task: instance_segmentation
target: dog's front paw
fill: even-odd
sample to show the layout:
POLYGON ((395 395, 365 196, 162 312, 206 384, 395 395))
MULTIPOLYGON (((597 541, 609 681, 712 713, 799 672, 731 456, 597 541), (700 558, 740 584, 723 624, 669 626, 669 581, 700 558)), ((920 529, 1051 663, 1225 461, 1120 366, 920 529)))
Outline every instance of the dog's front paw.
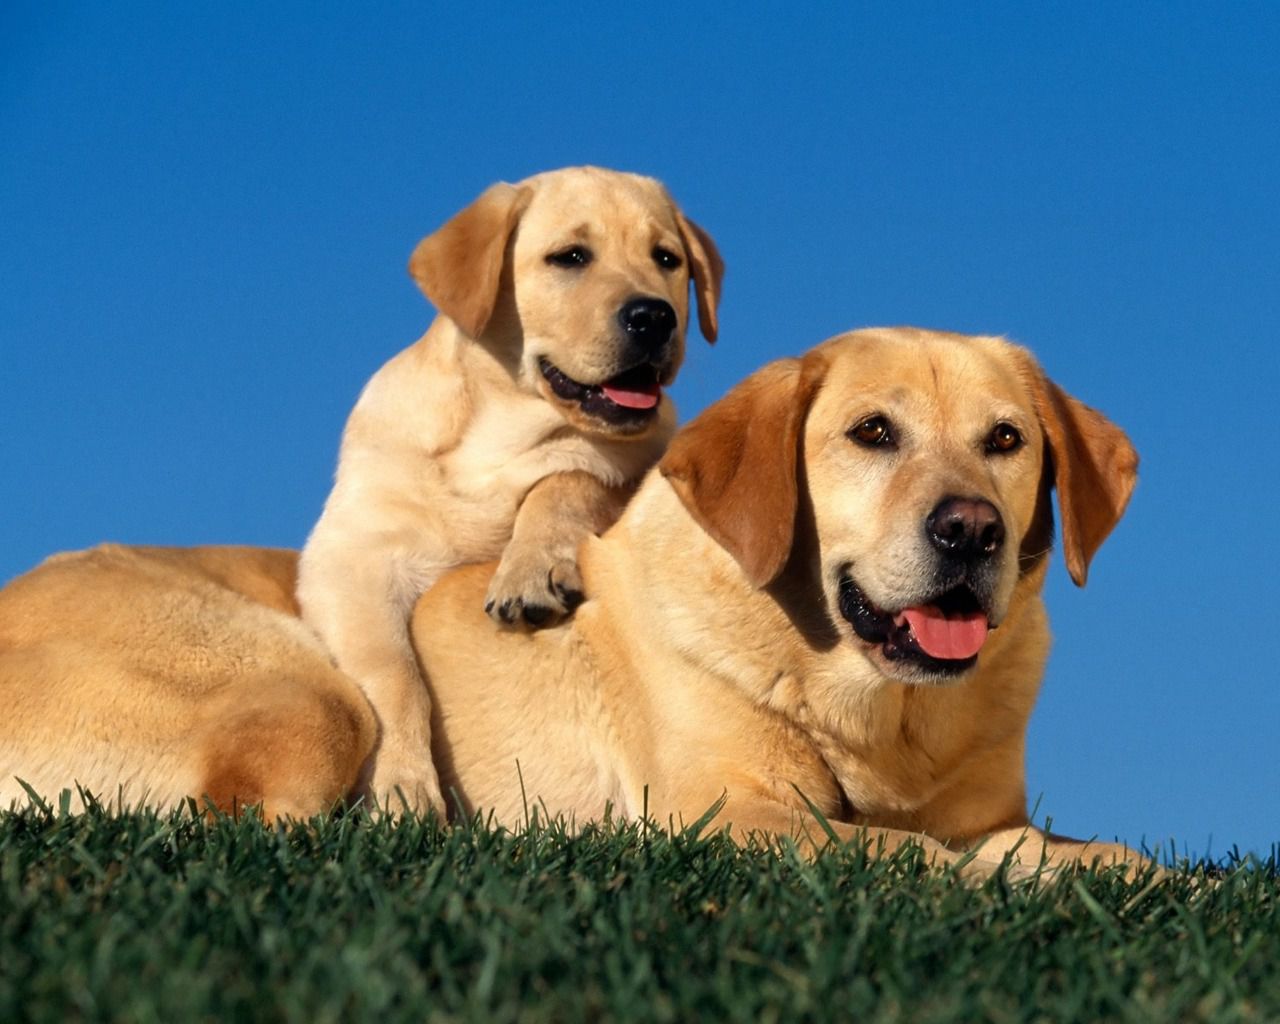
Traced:
POLYGON ((444 816, 445 807, 436 773, 432 766, 404 762, 399 759, 380 757, 370 781, 369 789, 377 806, 391 815, 415 814, 425 816, 432 808, 444 816))
POLYGON ((521 625, 536 629, 554 624, 573 612, 583 599, 583 586, 576 562, 566 558, 550 558, 540 552, 521 552, 509 546, 488 588, 485 606, 486 613, 498 623, 509 626, 521 625))

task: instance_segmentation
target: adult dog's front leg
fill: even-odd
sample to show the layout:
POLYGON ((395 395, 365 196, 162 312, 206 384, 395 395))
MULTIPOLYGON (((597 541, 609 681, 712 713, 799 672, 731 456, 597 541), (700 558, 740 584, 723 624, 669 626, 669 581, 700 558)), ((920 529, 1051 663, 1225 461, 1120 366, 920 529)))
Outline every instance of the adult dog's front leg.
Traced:
MULTIPOLYGON (((962 850, 952 849, 927 834, 898 829, 833 821, 820 821, 811 811, 777 803, 755 803, 747 813, 733 817, 730 832, 737 842, 743 842, 752 837, 787 837, 796 843, 801 852, 810 857, 816 856, 833 842, 841 844, 866 844, 869 855, 874 859, 911 845, 919 847, 931 868, 938 869, 953 868, 968 882, 982 882, 1002 869, 1002 860, 1000 854, 989 854, 984 848, 971 855, 962 850)), ((1015 861, 1003 866, 1011 880, 1030 877, 1035 871, 1015 861)))
MULTIPOLYGON (((721 807, 710 827, 727 827, 735 842, 744 843, 754 838, 767 841, 783 838, 792 840, 806 857, 815 857, 832 844, 866 844, 869 855, 877 858, 913 844, 921 849, 928 864, 935 869, 956 868, 961 876, 979 882, 997 872, 1001 866, 1000 854, 990 857, 983 850, 971 856, 923 833, 872 825, 859 825, 818 817, 813 808, 779 801, 763 792, 728 791, 719 798, 721 807)), ((686 823, 701 816, 688 813, 702 798, 686 793, 686 799, 676 801, 687 809, 671 817, 686 823)), ((1028 873, 1013 865, 1014 877, 1028 873)))
POLYGON ((553 474, 538 481, 526 496, 518 512, 511 537, 487 591, 485 610, 494 620, 506 625, 525 625, 536 628, 552 624, 571 613, 585 597, 577 563, 577 549, 583 538, 602 531, 615 521, 633 490, 633 486, 611 487, 589 473, 576 471, 553 474))
POLYGON ((1007 856, 1013 861, 1032 868, 1042 866, 1052 871, 1069 866, 1104 868, 1122 866, 1127 876, 1156 866, 1153 861, 1123 844, 1093 840, 1078 840, 1045 832, 1030 825, 999 830, 971 844, 984 859, 997 861, 1007 856))

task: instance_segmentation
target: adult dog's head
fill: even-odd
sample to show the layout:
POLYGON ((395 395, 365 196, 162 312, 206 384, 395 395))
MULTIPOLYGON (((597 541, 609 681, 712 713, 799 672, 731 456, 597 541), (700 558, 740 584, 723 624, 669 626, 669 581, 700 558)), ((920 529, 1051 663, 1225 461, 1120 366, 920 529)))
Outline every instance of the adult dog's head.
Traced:
POLYGON ((1057 490, 1064 555, 1073 580, 1083 586, 1090 560, 1122 514, 1136 480, 1137 455, 1122 431, 1049 381, 1027 351, 1001 340, 902 328, 862 330, 831 340, 804 356, 767 365, 677 434, 660 467, 700 526, 734 557, 752 586, 766 588, 790 570, 819 575, 826 614, 844 643, 856 644, 884 677, 903 682, 939 682, 960 678, 981 661, 989 633, 1005 621, 1021 580, 1038 589, 1053 530, 1050 488, 1057 490))
POLYGON ((723 264, 710 237, 681 213, 660 183, 647 177, 584 166, 547 172, 513 185, 497 184, 416 247, 409 269, 431 302, 465 334, 490 350, 521 386, 541 394, 580 430, 620 437, 645 437, 657 421, 663 388, 673 380, 683 360, 691 281, 694 285, 702 334, 714 342, 723 264))

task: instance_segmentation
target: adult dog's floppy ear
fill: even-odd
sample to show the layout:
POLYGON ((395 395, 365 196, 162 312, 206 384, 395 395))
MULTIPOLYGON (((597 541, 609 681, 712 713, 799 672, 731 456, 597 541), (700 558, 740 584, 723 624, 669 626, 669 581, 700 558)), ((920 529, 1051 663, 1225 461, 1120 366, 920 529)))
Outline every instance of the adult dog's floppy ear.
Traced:
POLYGON ((529 190, 502 183, 491 186, 471 204, 418 244, 409 261, 410 273, 439 312, 453 320, 463 332, 472 337, 480 336, 489 321, 496 303, 508 241, 529 200, 529 190))
POLYGON ((724 272, 724 263, 711 237, 700 227, 677 209, 675 213, 680 235, 691 270, 698 310, 699 325, 702 333, 708 342, 715 342, 718 332, 718 320, 717 313, 724 272))
POLYGON ((811 354, 803 359, 786 359, 769 364, 745 380, 676 434, 658 467, 699 525, 735 558, 754 587, 764 587, 779 575, 792 549, 798 501, 797 461, 800 457, 801 437, 808 410, 827 368, 824 357, 811 354))
POLYGON ((1046 438, 1057 494, 1064 557, 1070 576, 1078 586, 1084 586, 1092 558, 1122 516, 1137 481, 1138 454, 1125 433, 1097 411, 1073 398, 1046 376, 1028 355, 1023 366, 1046 438))

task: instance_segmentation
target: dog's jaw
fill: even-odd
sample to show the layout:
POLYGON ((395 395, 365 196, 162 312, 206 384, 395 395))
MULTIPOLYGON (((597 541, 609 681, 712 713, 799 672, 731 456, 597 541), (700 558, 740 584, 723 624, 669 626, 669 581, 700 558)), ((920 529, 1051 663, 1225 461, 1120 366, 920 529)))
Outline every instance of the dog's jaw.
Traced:
POLYGON ((996 625, 988 603, 963 582, 890 611, 875 605, 855 580, 847 564, 836 572, 834 605, 851 629, 852 637, 879 671, 895 681, 912 684, 947 684, 961 681, 976 668, 989 631, 996 625))
POLYGON ((642 439, 651 435, 659 419, 663 403, 668 401, 661 388, 674 376, 674 369, 643 364, 612 375, 599 383, 591 384, 578 381, 543 356, 536 360, 535 386, 539 394, 573 425, 585 433, 600 434, 620 439, 642 439))

